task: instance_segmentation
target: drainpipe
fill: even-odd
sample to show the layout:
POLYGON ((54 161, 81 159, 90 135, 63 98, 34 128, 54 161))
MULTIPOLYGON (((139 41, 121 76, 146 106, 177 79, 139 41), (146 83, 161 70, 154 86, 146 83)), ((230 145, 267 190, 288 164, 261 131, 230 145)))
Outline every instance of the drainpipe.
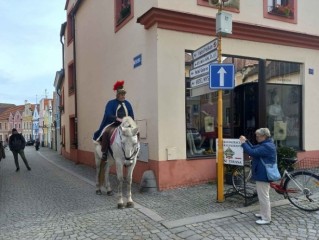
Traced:
MULTIPOLYGON (((62 45, 62 67, 63 76, 64 78, 65 67, 64 69, 65 64, 64 59, 64 44, 63 40, 62 40, 65 35, 65 31, 67 23, 65 21, 61 26, 60 37, 60 41, 62 45)), ((62 132, 61 123, 61 112, 60 110, 59 119, 60 127, 59 132, 61 137, 62 132)), ((61 91, 60 86, 57 92, 57 93, 59 97, 60 100, 61 98, 61 91)))
POLYGON ((75 101, 75 130, 74 135, 75 145, 75 149, 78 149, 78 117, 77 119, 78 114, 78 110, 77 93, 77 86, 76 67, 76 44, 75 25, 75 18, 76 10, 79 8, 76 8, 72 10, 72 21, 73 27, 72 25, 73 37, 73 61, 74 65, 73 69, 74 83, 75 101))
POLYGON ((62 68, 64 71, 64 43, 62 39, 63 39, 65 33, 66 25, 68 23, 64 22, 61 26, 60 35, 60 41, 62 45, 62 68))

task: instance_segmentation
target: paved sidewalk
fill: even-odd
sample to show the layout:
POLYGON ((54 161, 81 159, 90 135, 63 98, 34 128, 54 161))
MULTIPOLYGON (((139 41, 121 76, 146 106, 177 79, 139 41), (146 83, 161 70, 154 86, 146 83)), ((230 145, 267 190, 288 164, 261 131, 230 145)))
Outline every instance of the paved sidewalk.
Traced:
MULTIPOLYGON (((244 199, 238 195, 227 198, 224 203, 216 203, 216 185, 208 184, 153 193, 139 193, 137 183, 133 187, 133 199, 136 203, 135 208, 120 210, 116 208, 117 199, 116 195, 110 197, 104 192, 102 196, 95 195, 95 169, 84 165, 77 164, 65 159, 56 152, 42 147, 38 153, 31 146, 25 151, 33 171, 27 171, 20 160, 20 172, 16 174, 11 152, 7 152, 7 158, 0 163, 0 239, 129 239, 186 239, 190 240, 201 239, 319 239, 319 216, 317 212, 305 212, 295 208, 275 192, 271 192, 273 221, 271 225, 263 226, 256 225, 253 213, 258 211, 258 204, 255 203, 248 207, 244 207, 244 199)), ((113 189, 116 189, 116 177, 111 177, 113 189)))
MULTIPOLYGON (((198 216, 206 215, 206 220, 211 217, 213 219, 238 214, 242 212, 253 211, 258 209, 257 202, 248 207, 244 207, 245 201, 243 197, 236 195, 226 198, 223 203, 217 203, 217 184, 204 184, 192 187, 181 188, 152 193, 140 193, 138 184, 133 184, 132 191, 133 199, 138 205, 138 209, 143 210, 143 206, 145 211, 149 213, 157 219, 163 220, 171 222, 177 220, 187 218, 186 222, 191 222, 192 217, 196 223, 198 220, 198 216)), ((86 165, 76 164, 71 161, 67 160, 56 152, 46 148, 42 148, 39 154, 49 162, 88 183, 93 186, 95 186, 95 169, 86 165)), ((272 198, 273 204, 277 205, 288 204, 288 201, 284 200, 282 196, 276 193, 272 189, 272 198)), ((111 181, 113 190, 116 192, 117 181, 115 176, 111 174, 111 181)), ((231 186, 225 185, 225 192, 228 190, 233 190, 231 186)), ((94 192, 96 188, 92 188, 92 192, 94 192)), ((103 195, 107 198, 105 191, 103 195)))

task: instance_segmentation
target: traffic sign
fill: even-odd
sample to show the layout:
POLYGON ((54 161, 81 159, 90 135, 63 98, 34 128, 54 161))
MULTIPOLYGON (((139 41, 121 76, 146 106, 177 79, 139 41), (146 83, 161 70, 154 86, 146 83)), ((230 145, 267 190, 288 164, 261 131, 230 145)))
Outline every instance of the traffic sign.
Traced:
POLYGON ((218 44, 218 40, 217 38, 213 40, 202 46, 198 49, 193 52, 192 55, 193 60, 195 60, 217 49, 218 44))
POLYGON ((227 89, 233 89, 234 87, 234 65, 232 64, 210 64, 209 67, 210 85, 210 89, 218 90, 227 89))

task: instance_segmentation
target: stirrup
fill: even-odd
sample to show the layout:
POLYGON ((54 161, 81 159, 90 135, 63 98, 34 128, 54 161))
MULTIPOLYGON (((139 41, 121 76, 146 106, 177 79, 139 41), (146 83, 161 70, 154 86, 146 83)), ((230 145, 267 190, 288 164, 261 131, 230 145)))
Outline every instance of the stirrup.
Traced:
POLYGON ((106 161, 107 161, 107 153, 103 153, 102 156, 101 160, 106 161))

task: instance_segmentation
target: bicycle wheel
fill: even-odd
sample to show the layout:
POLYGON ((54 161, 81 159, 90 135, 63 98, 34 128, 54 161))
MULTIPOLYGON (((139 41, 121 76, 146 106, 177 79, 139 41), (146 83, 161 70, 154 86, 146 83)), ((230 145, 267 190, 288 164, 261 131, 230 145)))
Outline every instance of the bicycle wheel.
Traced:
POLYGON ((237 193, 241 195, 242 196, 247 197, 249 198, 254 197, 257 195, 255 183, 251 178, 251 169, 249 165, 245 165, 244 167, 239 167, 234 170, 232 174, 232 184, 237 193))
POLYGON ((291 178, 287 177, 284 184, 285 193, 291 203, 298 208, 307 211, 315 211, 319 210, 319 176, 311 172, 305 171, 298 171, 291 174, 291 178))

